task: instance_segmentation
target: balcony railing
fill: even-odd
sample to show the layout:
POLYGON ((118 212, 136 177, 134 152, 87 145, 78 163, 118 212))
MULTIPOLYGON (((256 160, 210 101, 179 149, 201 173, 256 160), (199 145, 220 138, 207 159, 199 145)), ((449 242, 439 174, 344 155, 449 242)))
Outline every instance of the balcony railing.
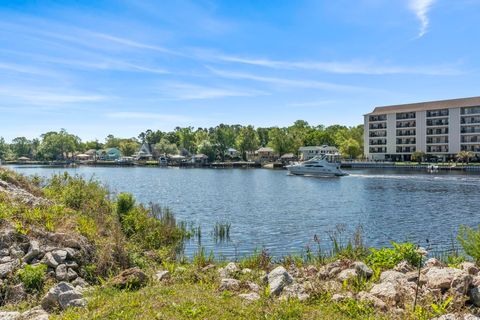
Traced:
POLYGON ((397 139, 396 142, 397 146, 399 144, 404 144, 402 145, 409 144, 416 144, 416 139, 397 139))
POLYGON ((386 123, 379 123, 377 124, 371 124, 369 125, 369 129, 373 130, 382 129, 386 129, 387 127, 386 123))
POLYGON ((376 116, 370 116, 369 119, 370 122, 381 121, 385 121, 387 120, 387 116, 385 115, 378 115, 376 116))
POLYGON ((448 125, 448 119, 446 118, 444 119, 427 119, 426 124, 428 126, 444 126, 448 125))
POLYGON ((480 133, 480 126, 470 127, 465 126, 461 128, 461 133, 465 134, 472 133, 480 133))
POLYGON ((410 112, 406 113, 398 113, 396 114, 396 118, 397 120, 408 119, 415 119, 416 117, 416 113, 414 112, 410 112))
POLYGON ((480 153, 480 144, 476 145, 461 145, 461 151, 472 151, 470 152, 480 153))
POLYGON ((468 117, 462 117, 461 120, 461 124, 473 124, 480 123, 480 116, 470 117, 466 116, 468 117))
POLYGON ((461 114, 464 115, 476 114, 480 114, 480 106, 477 106, 473 107, 467 107, 461 108, 461 114))
POLYGON ((426 114, 427 117, 435 117, 448 116, 449 114, 449 110, 447 109, 444 109, 440 110, 435 110, 427 111, 426 114))
POLYGON ((400 121, 396 123, 396 127, 399 128, 405 128, 416 127, 416 122, 414 121, 402 122, 404 121, 400 121))
POLYGON ((480 142, 480 136, 474 135, 476 136, 462 136, 461 138, 461 142, 464 143, 475 143, 480 142))
POLYGON ((396 152, 399 153, 412 153, 416 151, 416 147, 396 147, 396 152))
POLYGON ((427 129, 426 134, 429 135, 447 135, 449 131, 448 128, 442 128, 440 129, 427 129))

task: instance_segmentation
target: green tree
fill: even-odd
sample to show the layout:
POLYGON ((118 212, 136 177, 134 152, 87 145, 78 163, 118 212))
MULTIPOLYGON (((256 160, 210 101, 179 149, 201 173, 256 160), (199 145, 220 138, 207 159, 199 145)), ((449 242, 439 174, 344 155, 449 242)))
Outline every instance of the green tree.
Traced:
POLYGON ((221 159, 223 161, 225 160, 225 156, 228 149, 229 148, 235 145, 235 134, 234 129, 230 126, 223 124, 221 124, 213 129, 212 142, 216 149, 216 153, 221 159))
POLYGON ((158 153, 167 155, 170 154, 178 154, 179 151, 175 143, 170 143, 170 141, 165 138, 163 138, 155 145, 155 149, 158 153))
POLYGON ((274 150, 277 154, 282 155, 288 152, 291 152, 293 148, 293 142, 291 137, 288 133, 286 128, 281 128, 275 127, 270 129, 269 134, 269 144, 274 150))
POLYGON ((216 156, 216 150, 215 148, 209 140, 204 140, 198 144, 198 153, 201 153, 207 155, 209 159, 209 161, 214 161, 216 156))
POLYGON ((123 155, 126 156, 131 156, 138 150, 139 146, 138 142, 133 140, 134 139, 122 139, 122 140, 119 145, 119 148, 123 155))
POLYGON ((30 157, 31 155, 31 141, 29 140, 25 137, 18 137, 13 139, 11 144, 10 147, 13 153, 16 158, 23 157, 30 157))
POLYGON ((292 146, 290 151, 298 155, 300 147, 305 146, 306 139, 310 130, 310 128, 307 121, 302 120, 298 120, 294 122, 294 124, 287 129, 289 136, 290 137, 292 146))
POLYGON ((118 138, 111 134, 106 137, 106 141, 104 145, 105 148, 120 148, 120 142, 123 140, 120 138, 118 138))
POLYGON ((348 138, 348 139, 342 142, 341 143, 339 147, 340 152, 343 157, 347 157, 351 159, 356 158, 361 155, 363 150, 362 149, 360 145, 356 140, 352 138, 348 138))
POLYGON ((195 145, 194 143, 195 139, 195 135, 193 131, 193 127, 187 127, 183 128, 177 127, 176 129, 175 127, 175 132, 178 137, 178 145, 179 147, 184 149, 191 153, 195 152, 195 145))
POLYGON ((412 153, 411 158, 412 161, 417 161, 418 163, 422 162, 426 155, 426 153, 422 151, 419 150, 412 153))
POLYGON ((469 162, 475 155, 473 152, 469 151, 460 151, 456 156, 456 158, 457 160, 462 162, 469 163, 469 162))
POLYGON ((10 147, 9 146, 5 141, 3 137, 0 137, 0 160, 5 160, 10 151, 10 147))
POLYGON ((236 145, 244 160, 246 160, 246 153, 254 151, 258 149, 259 143, 259 139, 256 131, 253 126, 249 125, 240 129, 240 131, 236 139, 236 145))
POLYGON ((39 151, 45 159, 52 160, 56 160, 65 159, 69 157, 74 152, 78 150, 80 143, 80 138, 72 134, 70 134, 64 129, 62 129, 58 132, 49 132, 42 135, 42 141, 39 148, 39 151))

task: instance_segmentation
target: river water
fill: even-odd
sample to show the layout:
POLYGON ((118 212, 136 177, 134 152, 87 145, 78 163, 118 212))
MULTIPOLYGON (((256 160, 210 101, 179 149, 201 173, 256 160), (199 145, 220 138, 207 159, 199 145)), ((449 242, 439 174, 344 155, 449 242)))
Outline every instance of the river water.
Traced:
MULTIPOLYGON (((113 192, 132 192, 141 203, 153 202, 171 208, 178 219, 202 228, 201 245, 218 256, 233 258, 248 254, 257 249, 266 249, 274 256, 303 252, 307 246, 314 246, 313 238, 316 234, 327 246, 330 232, 342 224, 347 230, 344 237, 359 225, 363 227, 365 242, 371 246, 386 246, 392 241, 410 241, 437 249, 449 247, 459 225, 477 226, 480 222, 480 174, 430 173, 417 171, 383 170, 351 170, 349 176, 337 178, 320 178, 291 176, 282 170, 252 169, 190 169, 143 167, 94 167, 64 168, 13 166, 14 170, 27 175, 37 175, 48 177, 55 173, 67 172, 97 179, 106 185, 113 192), (211 236, 215 222, 231 223, 230 241, 219 243, 211 236)), ((199 246, 196 239, 186 244, 185 253, 190 256, 199 246)))

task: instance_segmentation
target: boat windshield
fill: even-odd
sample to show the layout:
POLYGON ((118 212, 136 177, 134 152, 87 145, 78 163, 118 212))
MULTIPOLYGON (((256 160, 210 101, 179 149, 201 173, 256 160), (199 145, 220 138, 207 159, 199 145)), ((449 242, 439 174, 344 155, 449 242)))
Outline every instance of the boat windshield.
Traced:
POLYGON ((339 163, 340 161, 340 156, 337 152, 336 154, 324 154, 320 156, 317 156, 309 160, 308 162, 313 161, 325 160, 326 161, 330 163, 339 163))

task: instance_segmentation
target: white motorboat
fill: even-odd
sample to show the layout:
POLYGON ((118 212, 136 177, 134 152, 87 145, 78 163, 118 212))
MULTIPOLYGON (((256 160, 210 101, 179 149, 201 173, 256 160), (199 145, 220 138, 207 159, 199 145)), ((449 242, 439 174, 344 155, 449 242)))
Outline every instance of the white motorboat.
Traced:
POLYGON ((304 162, 294 164, 286 166, 286 167, 290 174, 297 175, 325 176, 344 176, 348 174, 340 169, 340 158, 338 154, 323 154, 325 155, 318 156, 304 162))

